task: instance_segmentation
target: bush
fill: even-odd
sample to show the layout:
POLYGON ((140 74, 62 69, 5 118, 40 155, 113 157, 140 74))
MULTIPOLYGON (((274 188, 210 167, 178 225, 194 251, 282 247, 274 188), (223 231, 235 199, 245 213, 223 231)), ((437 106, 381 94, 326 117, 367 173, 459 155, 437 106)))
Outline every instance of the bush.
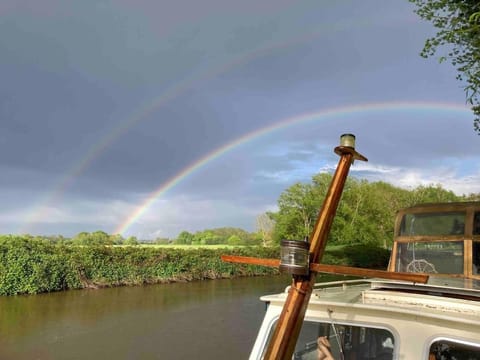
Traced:
POLYGON ((339 247, 326 251, 323 263, 357 267, 379 269, 386 269, 390 256, 390 251, 380 247, 370 244, 357 244, 353 245, 347 245, 339 247))
POLYGON ((232 254, 244 256, 279 257, 278 249, 254 248, 212 249, 169 249, 149 247, 122 247, 95 245, 91 246, 59 245, 45 240, 14 236, 2 236, 0 240, 0 295, 32 294, 72 289, 144 284, 177 281, 185 281, 240 276, 276 274, 278 269, 253 266, 231 264, 222 262, 220 258, 221 254, 232 254))

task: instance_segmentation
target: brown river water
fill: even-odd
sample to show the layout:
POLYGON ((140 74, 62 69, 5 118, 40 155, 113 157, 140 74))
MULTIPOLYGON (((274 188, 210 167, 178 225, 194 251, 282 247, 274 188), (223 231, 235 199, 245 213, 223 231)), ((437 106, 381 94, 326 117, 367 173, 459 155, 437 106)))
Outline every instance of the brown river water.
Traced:
POLYGON ((27 296, 0 297, 0 359, 112 359, 247 359, 261 323, 266 305, 258 299, 261 295, 283 291, 290 281, 287 276, 232 279, 91 290, 83 290, 27 296))

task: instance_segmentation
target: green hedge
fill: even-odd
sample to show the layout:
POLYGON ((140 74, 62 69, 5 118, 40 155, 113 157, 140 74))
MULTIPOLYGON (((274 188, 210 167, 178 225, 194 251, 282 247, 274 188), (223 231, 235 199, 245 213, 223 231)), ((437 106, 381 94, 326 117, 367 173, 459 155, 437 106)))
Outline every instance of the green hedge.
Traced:
MULTIPOLYGON (((277 274, 278 269, 259 266, 241 265, 221 262, 221 254, 273 258, 279 258, 279 248, 249 247, 217 249, 180 249, 148 247, 79 246, 55 244, 46 240, 14 236, 1 236, 0 241, 0 295, 32 294, 73 289, 149 284, 165 282, 182 281, 277 274)), ((384 250, 372 249, 365 250, 344 248, 340 250, 327 251, 323 262, 328 263, 367 267, 371 264, 385 266, 388 259, 384 250)))
POLYGON ((176 281, 183 281, 274 274, 279 273, 276 269, 257 266, 236 265, 222 262, 220 258, 221 254, 278 258, 278 249, 263 248, 203 249, 189 250, 146 247, 75 246, 54 244, 46 240, 27 238, 16 236, 2 236, 0 240, 0 295, 31 294, 73 289, 145 284, 176 281))
POLYGON ((336 246, 329 249, 327 248, 323 261, 324 263, 338 265, 366 268, 381 269, 386 269, 390 256, 390 251, 371 244, 355 244, 351 245, 336 246))

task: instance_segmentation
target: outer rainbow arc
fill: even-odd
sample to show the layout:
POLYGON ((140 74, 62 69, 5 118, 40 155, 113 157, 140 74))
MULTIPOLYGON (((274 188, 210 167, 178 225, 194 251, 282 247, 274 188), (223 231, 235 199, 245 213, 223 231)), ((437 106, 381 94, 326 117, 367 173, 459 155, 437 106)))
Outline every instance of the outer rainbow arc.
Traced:
POLYGON ((426 102, 388 102, 386 103, 370 103, 339 107, 332 108, 315 112, 311 112, 287 118, 270 125, 246 134, 216 149, 195 161, 183 169, 173 177, 160 185, 157 189, 150 193, 146 200, 137 207, 135 211, 126 218, 114 231, 115 234, 123 234, 141 217, 158 198, 179 183, 184 179, 208 163, 225 154, 235 148, 269 133, 302 123, 364 112, 372 112, 402 110, 437 110, 441 109, 446 111, 467 112, 471 110, 465 106, 457 104, 426 102))

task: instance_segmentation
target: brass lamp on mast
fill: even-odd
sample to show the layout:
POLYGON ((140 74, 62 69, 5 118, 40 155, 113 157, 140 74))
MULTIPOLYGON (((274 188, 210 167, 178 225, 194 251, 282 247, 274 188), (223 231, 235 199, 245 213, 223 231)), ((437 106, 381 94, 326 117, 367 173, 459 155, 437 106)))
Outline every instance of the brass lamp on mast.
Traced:
POLYGON ((342 134, 340 138, 340 146, 347 147, 349 147, 353 149, 355 148, 355 135, 351 134, 342 134))
POLYGON ((295 275, 309 275, 309 246, 308 242, 304 241, 294 240, 282 240, 280 250, 280 260, 279 271, 289 273, 295 275))

